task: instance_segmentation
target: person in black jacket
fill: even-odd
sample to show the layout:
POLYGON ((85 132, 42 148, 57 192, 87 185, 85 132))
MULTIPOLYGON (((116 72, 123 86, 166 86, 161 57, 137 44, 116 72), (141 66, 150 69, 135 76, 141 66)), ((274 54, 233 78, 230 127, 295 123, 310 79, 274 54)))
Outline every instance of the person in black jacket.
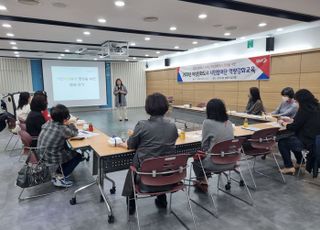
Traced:
MULTIPOLYGON (((37 95, 33 97, 30 106, 31 111, 28 115, 26 121, 26 131, 33 137, 38 137, 41 131, 42 125, 46 122, 41 112, 47 109, 47 101, 45 96, 43 95, 37 95)), ((37 145, 37 141, 33 139, 31 147, 36 147, 37 145)))
POLYGON ((285 168, 280 171, 285 174, 294 174, 296 169, 299 168, 301 163, 305 163, 302 157, 302 150, 306 149, 310 150, 314 144, 316 136, 320 134, 320 108, 318 100, 314 96, 311 92, 306 89, 301 89, 295 93, 295 98, 299 106, 298 112, 293 119, 285 119, 279 121, 281 125, 285 126, 288 131, 294 132, 294 135, 284 139, 279 140, 278 144, 279 150, 283 159, 285 168), (296 164, 294 166, 291 160, 291 152, 293 152, 295 156, 296 160, 296 164))

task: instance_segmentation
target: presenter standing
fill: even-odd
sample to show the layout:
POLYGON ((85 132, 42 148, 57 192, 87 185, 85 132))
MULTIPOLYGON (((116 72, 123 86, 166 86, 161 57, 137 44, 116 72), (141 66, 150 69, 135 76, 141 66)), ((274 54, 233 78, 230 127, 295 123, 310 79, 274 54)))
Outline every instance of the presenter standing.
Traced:
POLYGON ((125 86, 123 84, 121 80, 121 79, 118 78, 115 83, 114 89, 113 92, 115 96, 115 105, 118 111, 119 122, 123 120, 123 117, 125 121, 128 121, 126 108, 127 104, 126 100, 127 90, 125 86))

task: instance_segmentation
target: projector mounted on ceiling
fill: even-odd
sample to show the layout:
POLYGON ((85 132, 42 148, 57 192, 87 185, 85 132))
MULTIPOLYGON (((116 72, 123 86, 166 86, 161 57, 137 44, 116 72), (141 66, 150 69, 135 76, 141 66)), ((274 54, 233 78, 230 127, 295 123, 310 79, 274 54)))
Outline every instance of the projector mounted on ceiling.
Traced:
POLYGON ((80 55, 101 56, 99 57, 108 58, 120 58, 124 57, 124 58, 129 56, 129 47, 128 42, 118 41, 105 41, 107 42, 103 43, 101 47, 83 47, 79 48, 76 52, 80 55))

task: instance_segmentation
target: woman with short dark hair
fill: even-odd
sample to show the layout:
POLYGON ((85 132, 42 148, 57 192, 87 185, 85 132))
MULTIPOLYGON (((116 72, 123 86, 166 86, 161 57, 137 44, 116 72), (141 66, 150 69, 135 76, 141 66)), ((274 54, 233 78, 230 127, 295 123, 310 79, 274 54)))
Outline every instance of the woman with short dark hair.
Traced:
POLYGON ((126 121, 128 121, 126 106, 127 106, 126 96, 127 94, 127 90, 125 86, 123 85, 122 80, 118 78, 115 83, 113 93, 115 97, 115 107, 116 107, 118 111, 118 115, 119 121, 122 121, 123 119, 126 121))
POLYGON ((251 87, 249 90, 249 96, 248 94, 249 99, 246 107, 246 111, 245 112, 249 114, 258 115, 262 115, 263 111, 264 113, 264 107, 261 98, 259 89, 256 87, 251 87))
MULTIPOLYGON (((42 114, 46 122, 47 121, 51 120, 50 114, 47 108, 45 110, 41 111, 42 114)), ((47 95, 46 91, 36 91, 34 94, 34 96, 41 95, 45 97, 46 103, 47 104, 48 104, 47 95)))
POLYGON ((293 88, 289 87, 286 87, 281 91, 282 101, 281 103, 276 110, 271 113, 271 114, 281 116, 286 116, 292 118, 294 117, 298 109, 297 103, 295 102, 294 97, 294 92, 293 88))
POLYGON ((314 96, 308 89, 302 89, 297 91, 295 95, 295 100, 297 101, 299 108, 297 113, 293 119, 285 119, 279 121, 281 125, 285 126, 288 131, 294 132, 294 135, 284 139, 280 139, 278 143, 279 150, 283 159, 284 167, 281 171, 285 174, 294 174, 296 169, 300 167, 300 165, 304 163, 302 157, 302 150, 305 149, 311 150, 315 142, 315 137, 320 134, 320 108, 318 100, 314 96), (295 156, 296 160, 295 164, 292 163, 291 156, 291 152, 293 152, 295 156))
MULTIPOLYGON (((135 127, 127 142, 127 147, 130 149, 136 149, 133 161, 133 163, 137 168, 143 160, 153 157, 175 154, 175 143, 178 137, 178 133, 175 124, 164 118, 165 113, 168 111, 169 105, 166 97, 158 92, 148 96, 145 103, 145 110, 151 117, 147 120, 143 120, 138 122, 135 127)), ((128 171, 122 195, 127 197, 127 203, 129 198, 133 198, 133 191, 130 171, 128 171)), ((157 196, 157 198, 155 202, 158 208, 166 208, 167 204, 166 195, 157 196)), ((129 205, 129 211, 131 215, 135 212, 135 205, 134 200, 130 200, 129 205)))
MULTIPOLYGON (((207 119, 204 120, 202 128, 202 138, 201 147, 202 151, 206 153, 211 151, 214 145, 220 142, 233 139, 234 138, 233 131, 233 127, 232 123, 228 120, 228 116, 227 114, 225 105, 222 100, 218 99, 211 99, 208 103, 206 109, 207 115, 207 119)), ((194 184, 197 190, 201 192, 207 192, 208 188, 208 185, 202 170, 200 160, 196 159, 193 164, 193 168, 197 179, 194 184)), ((226 167, 229 168, 229 165, 222 165, 214 164, 211 159, 211 156, 207 155, 201 160, 204 168, 210 171, 221 170, 226 167)))
MULTIPOLYGON (((27 131, 31 136, 36 137, 40 135, 42 125, 46 122, 46 121, 41 112, 47 109, 47 101, 45 96, 43 95, 35 95, 32 100, 30 105, 31 111, 28 115, 27 119, 26 120, 26 127, 27 131)), ((34 140, 32 142, 32 147, 36 147, 38 141, 34 140)))

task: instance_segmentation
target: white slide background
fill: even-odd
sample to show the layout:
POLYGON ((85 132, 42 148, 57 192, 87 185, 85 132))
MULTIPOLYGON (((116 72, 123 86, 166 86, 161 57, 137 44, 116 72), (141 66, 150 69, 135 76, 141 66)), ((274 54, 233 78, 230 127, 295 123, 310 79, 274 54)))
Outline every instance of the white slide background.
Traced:
POLYGON ((43 63, 43 67, 44 87, 48 94, 49 107, 59 103, 72 107, 89 106, 106 105, 106 91, 105 68, 104 62, 94 62, 72 61, 66 61, 44 60, 43 63))

